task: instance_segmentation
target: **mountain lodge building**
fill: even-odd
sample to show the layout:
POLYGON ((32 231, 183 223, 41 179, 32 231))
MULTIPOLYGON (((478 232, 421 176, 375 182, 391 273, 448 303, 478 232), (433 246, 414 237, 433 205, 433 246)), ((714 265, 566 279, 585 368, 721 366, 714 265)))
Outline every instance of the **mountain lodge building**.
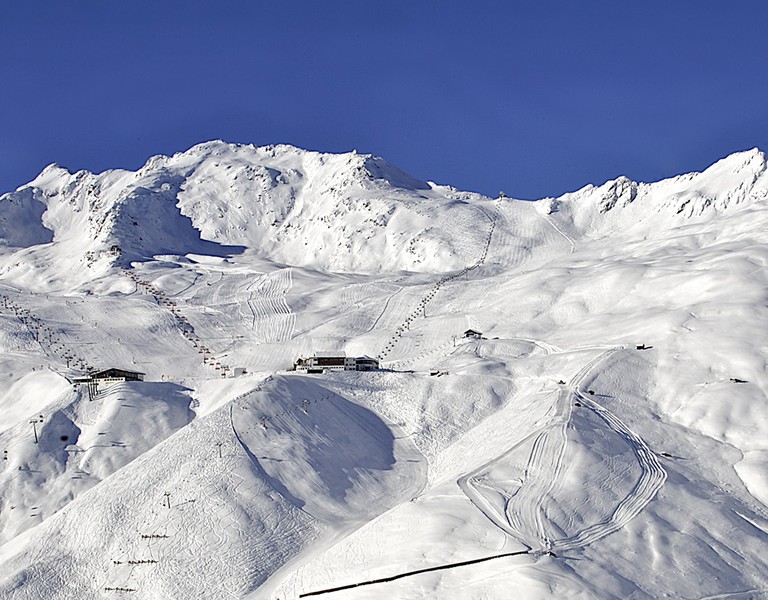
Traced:
POLYGON ((340 371, 370 371, 379 369, 379 360, 367 356, 353 357, 348 357, 342 352, 331 353, 325 352, 318 352, 315 356, 298 358, 293 366, 294 370, 315 373, 321 373, 325 370, 340 371))

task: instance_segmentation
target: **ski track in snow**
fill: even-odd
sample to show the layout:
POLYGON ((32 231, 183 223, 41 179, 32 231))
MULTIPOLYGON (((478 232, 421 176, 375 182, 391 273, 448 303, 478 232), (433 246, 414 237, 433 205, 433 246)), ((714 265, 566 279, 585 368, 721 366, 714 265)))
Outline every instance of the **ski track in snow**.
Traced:
POLYGON ((29 344, 24 348, 17 342, 17 349, 21 351, 30 351, 37 346, 45 357, 59 363, 78 367, 85 371, 93 370, 88 360, 79 355, 73 348, 78 344, 71 341, 67 345, 63 340, 69 337, 69 333, 60 328, 56 329, 51 327, 42 319, 30 310, 18 302, 24 302, 24 294, 20 290, 16 290, 7 286, 2 286, 13 291, 17 296, 16 302, 7 294, 0 294, 0 309, 6 310, 8 315, 12 315, 19 319, 28 334, 29 344))
POLYGON ((167 294, 156 287, 154 283, 144 279, 131 270, 123 268, 122 273, 139 287, 152 296, 159 307, 163 307, 169 311, 173 317, 175 325, 181 334, 196 348, 198 353, 202 355, 203 364, 217 371, 224 377, 229 371, 229 367, 218 360, 198 335, 195 328, 179 309, 176 301, 169 298, 167 294))
MULTIPOLYGON (((575 250, 575 243, 534 207, 525 204, 515 205, 516 210, 510 214, 509 205, 499 199, 490 208, 494 216, 490 216, 485 209, 486 216, 494 221, 495 228, 491 233, 494 237, 493 248, 489 237, 483 263, 491 267, 499 268, 510 276, 525 274, 552 260, 552 255, 537 253, 537 248, 558 247, 556 241, 564 237, 569 243, 568 251, 572 254, 575 250), (549 226, 543 230, 536 225, 543 218, 549 226)), ((489 297, 497 295, 494 286, 488 286, 475 292, 474 302, 478 305, 483 305, 489 297)))
POLYGON ((220 277, 215 281, 211 281, 211 269, 205 270, 205 280, 197 286, 198 292, 194 296, 198 303, 213 308, 234 304, 239 318, 238 322, 245 324, 255 335, 257 343, 278 343, 293 339, 296 317, 287 302, 286 297, 293 285, 292 268, 290 267, 259 275, 248 273, 227 273, 216 271, 220 277))
POLYGON ((248 296, 246 301, 250 311, 250 326, 262 343, 284 342, 292 339, 295 330, 296 316, 291 310, 285 297, 292 287, 292 268, 287 268, 263 275, 251 283, 246 289, 248 296))
POLYGON ((501 455, 483 465, 474 471, 460 478, 457 483, 473 504, 490 520, 508 534, 528 544, 532 548, 542 545, 546 539, 546 535, 541 517, 541 503, 551 489, 562 467, 562 457, 565 447, 565 431, 570 413, 570 392, 560 391, 553 407, 555 414, 553 422, 535 431, 501 455), (511 496, 484 479, 485 473, 495 464, 531 440, 533 445, 519 490, 511 496), (484 488, 504 499, 504 510, 500 513, 481 492, 480 488, 484 488))
POLYGON ((388 284, 396 287, 396 289, 387 295, 386 302, 385 300, 384 306, 379 314, 373 322, 368 332, 375 330, 378 326, 382 318, 387 311, 393 298, 398 294, 404 289, 403 287, 394 283, 390 283, 392 284, 388 284))
POLYGON ((759 593, 763 593, 767 590, 765 588, 759 589, 755 588, 741 591, 735 591, 713 595, 709 595, 695 599, 696 600, 733 600, 741 598, 744 600, 754 600, 752 594, 759 593))
POLYGON ((500 266, 507 270, 515 269, 524 263, 529 256, 524 247, 518 242, 518 238, 532 238, 533 229, 524 218, 517 218, 513 221, 502 209, 499 201, 499 207, 492 207, 494 220, 499 226, 495 245, 498 249, 511 247, 511 252, 496 252, 492 254, 492 263, 500 266))
POLYGON ((544 220, 561 236, 569 243, 570 247, 570 253, 573 254, 576 249, 576 245, 575 241, 560 228, 554 221, 554 220, 540 213, 539 213, 544 220))
POLYGON ((580 384, 595 367, 619 348, 611 348, 586 364, 570 382, 569 388, 561 390, 554 405, 554 415, 550 424, 528 436, 503 454, 458 480, 458 485, 476 507, 501 529, 534 549, 541 547, 551 550, 563 551, 586 546, 618 530, 639 514, 653 498, 666 480, 666 473, 656 455, 638 435, 633 432, 615 415, 586 396, 579 388, 580 384), (567 442, 566 430, 571 416, 571 401, 573 396, 596 414, 631 447, 641 469, 641 475, 631 492, 616 506, 609 518, 585 528, 565 538, 553 540, 549 538, 544 521, 543 503, 555 490, 562 472, 567 442), (532 439, 533 444, 519 489, 512 493, 497 488, 483 477, 491 467, 532 439), (502 515, 483 494, 482 488, 504 498, 504 510, 502 515))
POLYGON ((339 317, 345 320, 347 328, 351 335, 369 333, 375 329, 388 307, 393 296, 403 289, 400 285, 384 282, 368 282, 351 284, 342 289, 338 311, 339 317), (384 297, 382 310, 376 318, 371 320, 370 315, 366 316, 365 308, 375 301, 381 302, 384 297))
POLYGON ((588 527, 569 537, 553 542, 552 549, 565 550, 588 545, 618 530, 639 514, 652 499, 663 485, 667 475, 658 458, 642 439, 624 424, 618 417, 577 390, 577 396, 584 406, 592 410, 616 433, 631 447, 641 469, 641 475, 630 494, 621 501, 608 519, 588 527))

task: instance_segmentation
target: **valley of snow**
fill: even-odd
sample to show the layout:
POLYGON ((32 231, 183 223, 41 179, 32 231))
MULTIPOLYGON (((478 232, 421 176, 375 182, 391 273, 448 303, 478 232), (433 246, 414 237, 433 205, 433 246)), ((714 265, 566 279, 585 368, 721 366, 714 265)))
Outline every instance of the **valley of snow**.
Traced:
POLYGON ((732 155, 701 172, 646 185, 623 178, 538 202, 486 197, 415 179, 379 158, 353 153, 332 156, 281 145, 258 148, 211 141, 170 157, 156 156, 137 171, 73 172, 52 164, 32 182, 0 198, 0 595, 21 600, 124 598, 140 600, 202 599, 503 598, 768 598, 768 174, 765 155, 757 149, 732 155), (381 358, 381 371, 310 374, 290 370, 295 359, 324 352, 381 358), (143 372, 146 381, 101 385, 96 395, 73 378, 111 367, 143 372))

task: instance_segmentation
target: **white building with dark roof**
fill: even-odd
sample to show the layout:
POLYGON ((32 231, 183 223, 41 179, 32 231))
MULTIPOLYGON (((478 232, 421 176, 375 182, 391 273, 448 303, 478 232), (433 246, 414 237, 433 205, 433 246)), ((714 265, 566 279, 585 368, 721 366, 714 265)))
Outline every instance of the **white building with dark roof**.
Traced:
POLYGON ((90 399, 92 400, 96 398, 101 388, 117 383, 133 381, 143 381, 145 373, 115 368, 110 368, 100 371, 95 371, 90 373, 86 376, 74 378, 70 381, 77 385, 86 385, 90 399))
POLYGON ((115 368, 110 368, 105 370, 92 372, 84 377, 75 378, 73 381, 76 383, 88 383, 94 381, 100 383, 113 383, 131 381, 143 381, 145 373, 115 368))
POLYGON ((294 369, 298 371, 315 372, 322 372, 326 370, 337 371, 366 371, 377 370, 379 367, 379 360, 367 356, 353 357, 349 357, 343 352, 318 352, 314 355, 309 357, 300 357, 294 364, 294 369))

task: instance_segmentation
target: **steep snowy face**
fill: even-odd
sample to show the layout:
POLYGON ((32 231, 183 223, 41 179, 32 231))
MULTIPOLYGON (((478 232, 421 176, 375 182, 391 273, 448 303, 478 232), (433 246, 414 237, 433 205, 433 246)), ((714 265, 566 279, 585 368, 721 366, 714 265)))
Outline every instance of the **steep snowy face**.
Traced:
POLYGON ((196 251, 211 251, 187 218, 183 217, 176 205, 176 199, 182 179, 178 174, 160 169, 143 169, 135 173, 127 171, 110 171, 97 175, 84 171, 73 173, 52 164, 28 185, 0 199, 0 223, 14 216, 12 234, 5 238, 10 251, 0 254, 0 272, 17 277, 41 281, 50 287, 65 279, 86 282, 104 275, 121 255, 126 260, 145 260, 162 253, 186 253, 196 251))
POLYGON ((469 252, 479 255, 488 222, 485 213, 472 202, 480 197, 436 188, 413 178, 379 158, 353 153, 334 155, 303 151, 289 146, 254 147, 207 144, 169 159, 169 167, 191 166, 178 197, 181 212, 190 218, 205 240, 247 247, 270 259, 289 264, 342 272, 417 271, 443 271, 463 268, 469 252))
MULTIPOLYGON (((205 239, 252 248, 271 259, 296 265, 313 266, 335 271, 424 270, 444 270, 458 267, 463 258, 456 249, 475 237, 470 225, 451 232, 449 217, 443 214, 450 199, 379 159, 354 153, 338 155, 313 153, 286 146, 260 148, 205 145, 170 160, 174 164, 196 161, 179 194, 179 205, 205 239)), ((474 221, 483 214, 465 203, 460 211, 464 221, 474 221)))
POLYGON ((766 155, 757 149, 733 154, 717 162, 703 172, 686 174, 654 183, 637 183, 623 176, 597 187, 590 185, 556 199, 543 202, 550 213, 559 213, 556 218, 571 228, 574 233, 602 236, 617 231, 642 237, 654 236, 660 230, 667 230, 680 225, 708 220, 718 214, 731 213, 758 203, 764 203, 768 198, 768 175, 766 155))
POLYGON ((0 200, 0 234, 7 246, 29 248, 50 242, 68 247, 62 251, 98 276, 120 256, 123 263, 147 259, 160 254, 236 254, 248 249, 269 260, 336 271, 439 271, 461 269, 467 262, 467 249, 480 248, 488 219, 471 201, 475 196, 435 187, 414 178, 377 157, 352 153, 336 155, 304 151, 290 146, 252 147, 209 142, 170 157, 154 156, 139 171, 109 171, 98 175, 82 171, 73 174, 53 164, 32 182, 0 200))
POLYGON ((0 246, 15 248, 47 243, 52 241, 52 231, 46 228, 42 222, 42 216, 46 208, 39 191, 32 188, 26 188, 15 194, 6 196, 0 204, 0 246))

